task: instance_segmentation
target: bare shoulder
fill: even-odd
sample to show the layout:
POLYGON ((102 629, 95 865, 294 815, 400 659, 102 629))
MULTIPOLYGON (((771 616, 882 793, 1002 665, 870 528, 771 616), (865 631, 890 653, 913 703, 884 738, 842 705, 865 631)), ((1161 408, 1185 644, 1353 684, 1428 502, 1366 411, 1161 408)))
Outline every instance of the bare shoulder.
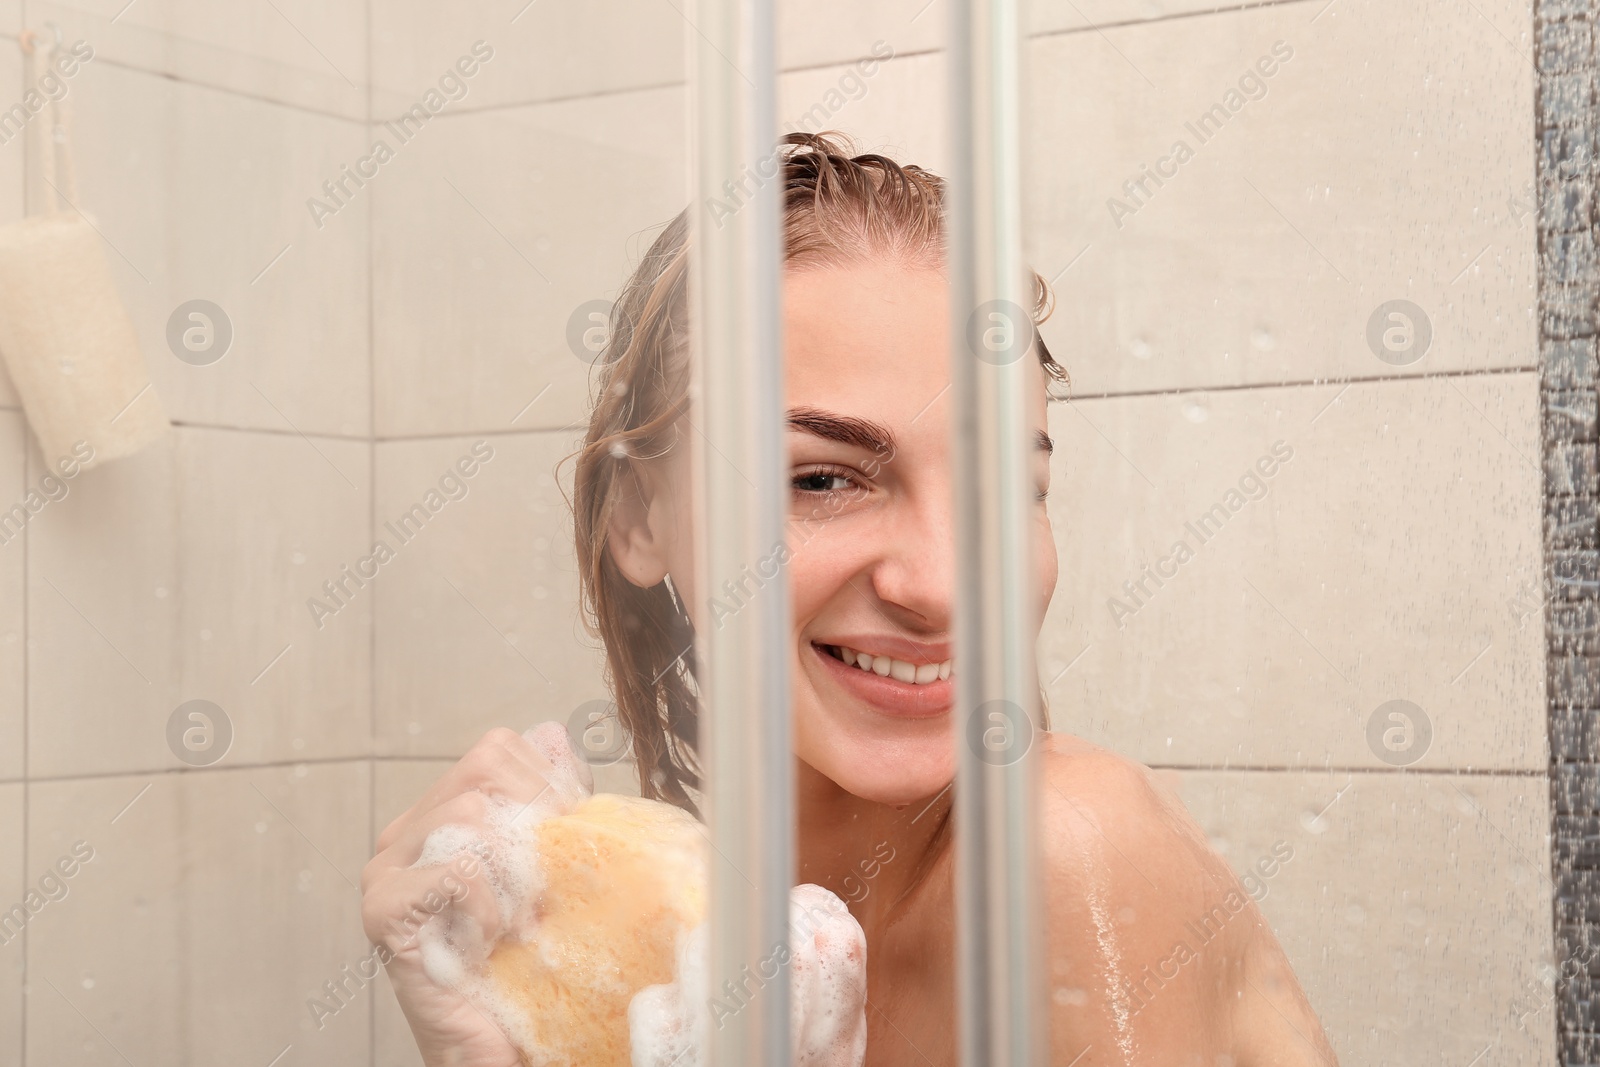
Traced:
POLYGON ((1208 889, 1230 888, 1237 883, 1178 798, 1143 765, 1090 742, 1063 734, 1046 734, 1044 738, 1040 768, 1042 842, 1049 875, 1075 881, 1106 880, 1110 886, 1126 890, 1125 900, 1157 892, 1167 903, 1205 897, 1208 889))
POLYGON ((1262 1064, 1334 1064, 1320 1026, 1263 915, 1232 869, 1212 848, 1178 796, 1139 763, 1078 738, 1049 733, 1043 737, 1039 770, 1041 855, 1049 930, 1053 1062, 1066 1064, 1082 1052, 1077 1067, 1143 1062, 1212 1064, 1224 1052, 1240 1067, 1262 1064))

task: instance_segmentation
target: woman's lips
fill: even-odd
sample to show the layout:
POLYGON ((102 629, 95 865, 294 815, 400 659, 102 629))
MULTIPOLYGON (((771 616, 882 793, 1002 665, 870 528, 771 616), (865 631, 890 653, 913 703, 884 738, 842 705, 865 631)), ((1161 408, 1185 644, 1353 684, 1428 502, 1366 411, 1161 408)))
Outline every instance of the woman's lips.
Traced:
POLYGON ((948 713, 953 701, 953 681, 948 678, 920 684, 905 682, 848 665, 821 646, 812 643, 813 654, 820 660, 823 669, 847 691, 883 714, 901 718, 932 718, 948 713))

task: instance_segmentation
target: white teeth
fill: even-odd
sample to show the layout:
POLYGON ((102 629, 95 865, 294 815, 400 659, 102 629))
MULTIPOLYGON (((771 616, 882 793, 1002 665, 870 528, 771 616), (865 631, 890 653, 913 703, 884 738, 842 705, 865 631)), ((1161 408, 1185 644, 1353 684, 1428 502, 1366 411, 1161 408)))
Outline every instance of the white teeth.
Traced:
POLYGON ((834 646, 840 659, 845 663, 884 677, 892 677, 904 683, 917 684, 926 684, 950 678, 952 661, 948 660, 937 663, 914 664, 884 656, 874 656, 843 646, 834 646))

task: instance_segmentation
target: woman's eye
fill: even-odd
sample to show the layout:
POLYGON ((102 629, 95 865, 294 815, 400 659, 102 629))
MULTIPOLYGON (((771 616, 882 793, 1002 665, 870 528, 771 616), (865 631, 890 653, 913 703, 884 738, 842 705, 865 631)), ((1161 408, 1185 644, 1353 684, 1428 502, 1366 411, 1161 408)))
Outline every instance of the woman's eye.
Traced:
POLYGON ((816 471, 795 476, 793 486, 797 491, 813 493, 843 492, 852 487, 851 479, 845 475, 824 471, 816 471))

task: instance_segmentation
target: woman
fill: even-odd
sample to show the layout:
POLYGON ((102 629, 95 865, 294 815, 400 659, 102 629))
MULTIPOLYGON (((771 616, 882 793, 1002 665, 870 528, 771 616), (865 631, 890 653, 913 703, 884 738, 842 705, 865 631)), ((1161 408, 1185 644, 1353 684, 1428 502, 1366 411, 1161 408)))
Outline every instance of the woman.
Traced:
MULTIPOLYGON (((820 884, 847 899, 868 940, 868 1065, 951 1064, 954 1033, 951 782, 953 776, 951 638, 954 567, 948 417, 947 306, 940 178, 871 154, 853 157, 837 137, 793 134, 785 140, 784 300, 789 452, 793 491, 789 566, 794 622, 790 655, 798 793, 797 881, 820 884)), ((1045 884, 1052 1063, 1066 1066, 1332 1064, 1334 1055, 1276 940, 1240 883, 1175 799, 1137 764, 1066 734, 1042 734, 1039 808, 1045 884)), ((690 637, 709 621, 708 597, 676 595, 694 588, 687 485, 687 217, 681 214, 657 240, 619 298, 575 487, 576 534, 586 609, 607 650, 609 678, 639 766, 642 794, 693 809, 696 786, 690 637)), ((411 868, 432 828, 484 819, 486 796, 527 803, 543 791, 552 767, 521 734, 496 729, 383 833, 363 881, 368 936, 393 943, 389 972, 427 1064, 514 1067, 517 1055, 501 1032, 458 996, 429 982, 415 945, 390 934, 436 879, 428 869, 411 868)), ((1050 476, 1046 399, 1067 376, 1039 342, 1034 377, 1037 609, 1042 620, 1058 575, 1045 497, 1050 476)), ((461 897, 492 937, 499 924, 488 891, 461 897)), ((1049 290, 1035 275, 1035 317, 1048 314, 1049 290)))

